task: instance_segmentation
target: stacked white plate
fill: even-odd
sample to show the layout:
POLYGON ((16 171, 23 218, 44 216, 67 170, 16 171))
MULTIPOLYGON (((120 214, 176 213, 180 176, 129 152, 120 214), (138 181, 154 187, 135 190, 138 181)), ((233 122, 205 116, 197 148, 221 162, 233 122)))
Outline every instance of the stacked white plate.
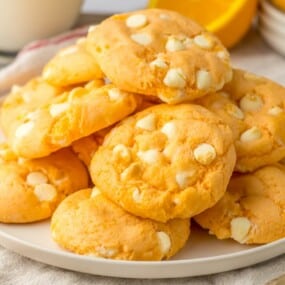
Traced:
POLYGON ((259 29, 262 36, 269 45, 274 49, 281 54, 285 56, 285 13, 273 5, 270 1, 266 0, 262 0, 261 3, 259 13, 259 29))

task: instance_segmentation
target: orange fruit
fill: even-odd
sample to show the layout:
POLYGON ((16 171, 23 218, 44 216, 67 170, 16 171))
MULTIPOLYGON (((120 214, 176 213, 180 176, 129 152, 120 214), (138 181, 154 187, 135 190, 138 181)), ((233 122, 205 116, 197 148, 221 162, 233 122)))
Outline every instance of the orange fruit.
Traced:
POLYGON ((251 25, 253 17, 255 16, 258 0, 149 0, 149 8, 161 8, 173 10, 191 18, 201 24, 208 30, 218 36, 226 47, 231 47, 238 43, 248 30, 251 25))
POLYGON ((282 10, 285 11, 285 0, 272 0, 272 3, 282 10))

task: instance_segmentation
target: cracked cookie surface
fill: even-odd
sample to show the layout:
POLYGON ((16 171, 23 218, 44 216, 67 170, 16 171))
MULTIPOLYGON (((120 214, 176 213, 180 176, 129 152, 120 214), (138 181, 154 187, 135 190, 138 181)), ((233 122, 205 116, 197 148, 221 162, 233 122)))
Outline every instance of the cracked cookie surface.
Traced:
POLYGON ((91 162, 90 171, 94 183, 107 196, 126 210, 136 215, 164 222, 173 218, 188 218, 210 207, 223 195, 235 164, 235 154, 231 129, 215 115, 199 105, 182 104, 174 106, 162 104, 149 108, 126 119, 113 128, 95 154, 91 162))
POLYGON ((229 55, 226 49, 215 36, 207 32, 200 26, 188 18, 172 11, 156 9, 145 10, 112 16, 90 31, 87 37, 87 47, 91 54, 95 57, 103 71, 110 80, 121 89, 142 94, 158 96, 163 101, 167 103, 175 103, 192 100, 209 92, 221 89, 225 83, 231 79, 232 73, 229 61, 229 55))

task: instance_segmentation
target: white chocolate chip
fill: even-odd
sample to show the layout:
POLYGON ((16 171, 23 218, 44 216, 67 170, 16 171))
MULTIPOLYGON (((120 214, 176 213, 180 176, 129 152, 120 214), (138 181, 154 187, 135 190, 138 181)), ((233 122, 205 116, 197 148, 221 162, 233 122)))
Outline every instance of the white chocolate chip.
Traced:
POLYGON ((40 184, 36 185, 34 189, 34 193, 37 197, 39 201, 51 201, 56 197, 57 193, 56 189, 53 185, 44 183, 45 184, 40 184))
POLYGON ((52 117, 56 117, 60 115, 66 111, 69 107, 69 104, 67 103, 61 103, 57 104, 53 104, 51 105, 50 106, 49 112, 52 117))
POLYGON ((162 152, 164 156, 168 158, 172 158, 174 151, 172 146, 171 145, 167 145, 169 146, 166 146, 162 152))
POLYGON ((169 20, 170 18, 170 16, 166 14, 160 14, 159 17, 164 20, 169 20))
POLYGON ((135 42, 139 44, 144 46, 148 45, 152 42, 152 38, 149 34, 145 33, 139 33, 131 35, 131 39, 135 42))
POLYGON ((268 110, 268 114, 273 116, 277 116, 281 114, 282 113, 284 113, 284 111, 281 107, 277 106, 275 106, 268 110))
POLYGON ((229 58, 229 56, 227 52, 225 51, 218 51, 220 52, 216 52, 218 53, 216 54, 218 58, 223 59, 221 60, 225 60, 229 58))
POLYGON ((204 165, 208 165, 212 162, 213 162, 216 157, 216 152, 215 148, 211 145, 206 143, 202 143, 196 147, 193 153, 194 153, 194 158, 200 163, 204 165))
POLYGON ((185 36, 186 37, 179 37, 179 38, 172 36, 170 36, 167 41, 165 46, 166 50, 170 52, 174 52, 184 50, 188 48, 193 44, 193 40, 185 36))
POLYGON ((122 96, 122 95, 121 91, 117 88, 113 88, 109 90, 108 91, 108 95, 111 101, 115 101, 119 100, 122 96))
POLYGON ((132 194, 132 197, 134 201, 138 203, 141 202, 142 198, 141 194, 138 188, 135 188, 132 194))
POLYGON ((257 127, 255 126, 251 128, 242 133, 240 137, 240 141, 243 142, 250 142, 260 139, 262 135, 261 130, 257 127))
POLYGON ((158 93, 158 97, 164 102, 168 103, 169 104, 177 104, 184 101, 185 99, 185 94, 186 96, 185 90, 181 89, 174 89, 176 90, 171 90, 171 93, 168 92, 164 93, 158 93), (168 96, 165 96, 166 95, 168 96))
POLYGON ((32 98, 33 98, 33 94, 30 92, 26 92, 28 91, 22 93, 22 97, 25 103, 27 103, 31 102, 32 98))
POLYGON ((97 187, 95 187, 92 189, 91 196, 89 197, 94 198, 102 193, 100 191, 97 187))
POLYGON ((133 163, 128 167, 121 173, 120 178, 123 181, 128 181, 133 180, 140 175, 141 171, 141 168, 139 163, 133 163))
POLYGON ((150 114, 137 121, 136 126, 138 128, 140 128, 146 130, 151 131, 155 130, 155 126, 156 118, 154 114, 150 114))
POLYGON ((164 84, 169 87, 174 88, 184 88, 186 85, 186 76, 181 68, 173 68, 169 70, 168 71, 163 81, 164 84))
POLYGON ((77 46, 78 45, 82 45, 86 43, 86 38, 82 37, 80 38, 76 41, 77 46))
POLYGON ((11 89, 11 93, 18 93, 21 89, 22 88, 18 85, 13 85, 11 89))
POLYGON ((166 255, 169 251, 171 247, 171 242, 170 238, 168 234, 162 231, 156 233, 157 235, 157 236, 159 243, 161 251, 164 254, 162 255, 166 255))
POLYGON ((187 187, 193 182, 193 178, 194 178, 197 172, 195 169, 192 169, 188 171, 181 171, 176 174, 176 181, 180 188, 183 189, 187 187))
POLYGON ((231 237, 235 240, 241 243, 244 243, 251 227, 251 223, 250 220, 244 217, 238 217, 231 220, 231 237))
POLYGON ((33 121, 29 121, 29 122, 23 124, 18 127, 15 132, 15 137, 18 138, 22 138, 26 136, 31 132, 34 127, 34 123, 33 121))
POLYGON ((76 46, 72 46, 70 47, 69 47, 63 50, 59 53, 59 56, 63 57, 67 55, 73 54, 78 52, 78 47, 76 46))
POLYGON ((27 114, 25 118, 27 119, 25 120, 32 121, 37 120, 40 116, 41 114, 42 113, 38 110, 27 114))
POLYGON ((172 37, 168 38, 168 39, 165 47, 167 51, 172 52, 183 50, 185 49, 185 46, 182 40, 178 39, 174 37, 172 37))
POLYGON ((247 93, 240 101, 240 108, 245 112, 250 112, 259 111, 263 106, 263 102, 260 96, 259 96, 255 94, 247 93))
POLYGON ((173 139, 175 137, 176 133, 176 127, 174 122, 170 121, 170 122, 165 123, 161 129, 161 132, 165 134, 168 138, 169 139, 173 139))
POLYGON ((207 90, 211 87, 212 83, 212 77, 210 73, 208 71, 204 70, 198 70, 196 74, 196 84, 198 89, 201 90, 207 90))
POLYGON ((195 36, 193 40, 196 45, 202 48, 207 49, 211 49, 213 46, 213 42, 204 35, 199 35, 195 36))
POLYGON ((48 182, 48 177, 43 173, 39 171, 35 171, 28 174, 26 178, 26 183, 31 186, 34 186, 40 184, 44 184, 48 182))
POLYGON ((236 118, 241 120, 244 119, 244 114, 241 109, 236 106, 237 105, 231 104, 227 104, 226 106, 226 110, 228 114, 236 118))
POLYGON ((144 27, 147 23, 147 17, 145 15, 141 14, 136 14, 128 17, 126 21, 126 25, 130 28, 139 28, 144 27))
POLYGON ((97 248, 96 246, 96 250, 99 255, 106 258, 110 258, 114 256, 116 253, 117 255, 117 250, 115 249, 108 249, 102 246, 98 246, 97 248))
POLYGON ((153 68, 157 67, 158 68, 167 68, 167 64, 166 63, 163 59, 159 58, 158 58, 154 60, 150 63, 151 68, 152 67, 153 68))
POLYGON ((119 157, 124 159, 131 160, 131 154, 129 148, 122 144, 120 144, 116 145, 113 149, 113 154, 115 157, 119 157))
POLYGON ((91 25, 88 29, 88 33, 91 33, 95 31, 97 27, 97 25, 91 25))
POLYGON ((149 149, 151 150, 143 151, 138 151, 137 156, 143 161, 149 164, 153 164, 157 162, 159 158, 160 154, 160 152, 156 149, 149 149))

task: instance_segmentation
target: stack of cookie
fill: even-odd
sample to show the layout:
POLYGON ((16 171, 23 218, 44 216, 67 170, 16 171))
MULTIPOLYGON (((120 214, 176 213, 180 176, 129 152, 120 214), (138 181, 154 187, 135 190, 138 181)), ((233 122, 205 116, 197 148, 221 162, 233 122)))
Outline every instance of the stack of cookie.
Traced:
POLYGON ((228 52, 218 40, 193 21, 174 12, 156 9, 150 9, 126 14, 114 15, 95 27, 91 27, 86 38, 79 40, 76 45, 60 51, 46 66, 41 76, 33 79, 22 87, 14 86, 2 105, 1 118, 2 127, 7 140, 1 147, 0 222, 21 223, 42 220, 52 216, 51 228, 53 239, 64 248, 80 254, 127 260, 166 260, 182 249, 189 237, 191 218, 221 239, 232 238, 241 243, 267 243, 285 236, 285 169, 280 162, 285 156, 285 89, 271 81, 240 70, 232 70, 228 52))

